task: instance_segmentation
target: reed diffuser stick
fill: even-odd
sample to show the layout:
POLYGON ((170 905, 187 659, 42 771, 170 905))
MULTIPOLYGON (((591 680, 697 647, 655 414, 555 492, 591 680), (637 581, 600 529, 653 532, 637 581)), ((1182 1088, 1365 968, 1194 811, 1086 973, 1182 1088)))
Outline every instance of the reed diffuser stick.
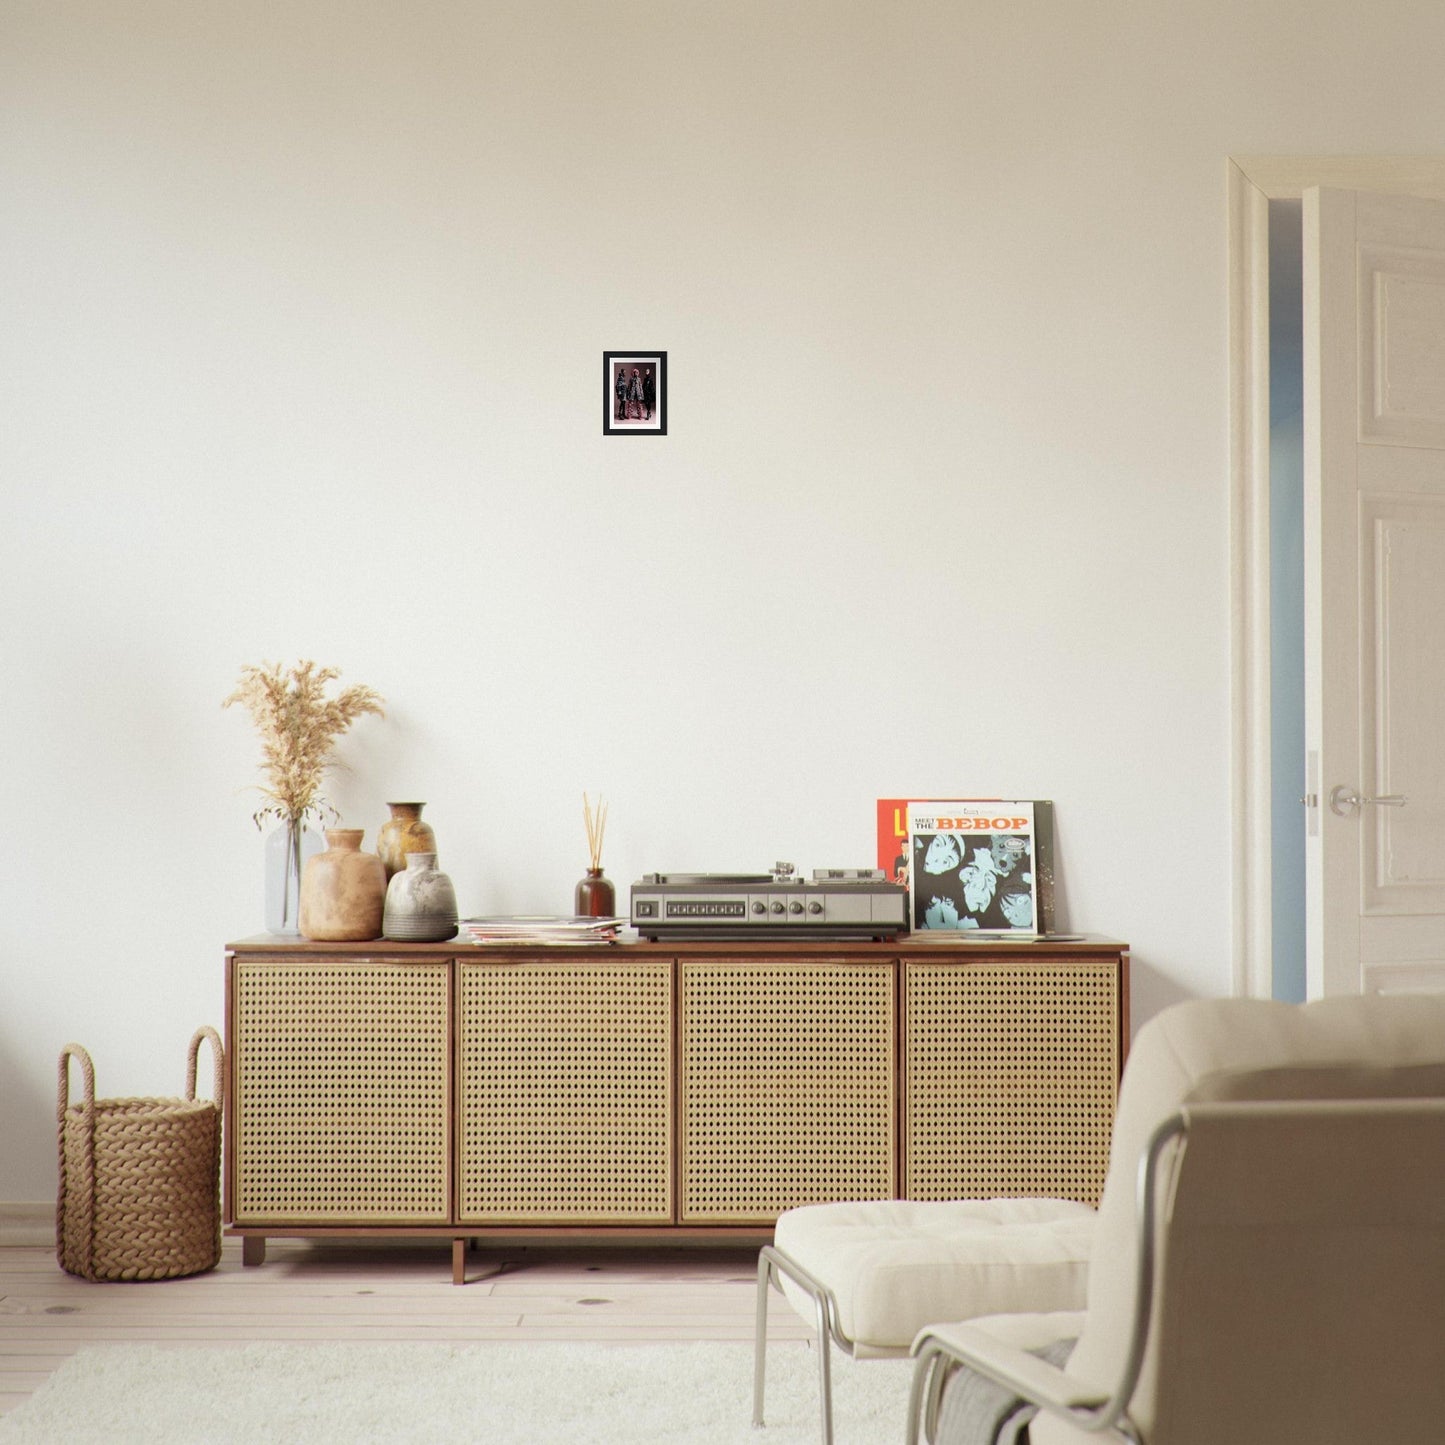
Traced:
POLYGON ((600 869, 603 840, 605 829, 607 806, 605 801, 599 794, 598 807, 594 809, 584 790, 584 818, 589 846, 590 866, 594 869, 600 869))

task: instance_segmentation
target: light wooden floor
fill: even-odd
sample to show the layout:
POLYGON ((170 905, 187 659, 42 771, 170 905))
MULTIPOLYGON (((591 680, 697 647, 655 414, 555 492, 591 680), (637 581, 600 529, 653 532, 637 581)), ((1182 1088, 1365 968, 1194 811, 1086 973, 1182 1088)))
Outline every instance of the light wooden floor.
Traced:
MULTIPOLYGON (((16 1407, 74 1352, 91 1345, 117 1342, 216 1347, 253 1341, 364 1341, 607 1340, 611 1341, 752 1340, 757 1250, 700 1248, 596 1250, 517 1247, 469 1253, 466 1285, 451 1284, 450 1244, 270 1241, 264 1266, 242 1267, 239 1241, 227 1239, 218 1269, 192 1278, 159 1282, 94 1284, 61 1272, 50 1248, 0 1248, 0 1414, 16 1407)), ((808 1328, 775 1293, 771 1302, 769 1338, 807 1339, 808 1328)))

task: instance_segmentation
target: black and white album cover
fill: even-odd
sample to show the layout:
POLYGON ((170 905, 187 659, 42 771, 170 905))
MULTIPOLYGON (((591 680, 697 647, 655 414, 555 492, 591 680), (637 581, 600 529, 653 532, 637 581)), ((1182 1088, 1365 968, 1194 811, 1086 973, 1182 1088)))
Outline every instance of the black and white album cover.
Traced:
POLYGON ((1040 919, 1033 802, 1013 801, 918 803, 909 804, 910 886, 911 927, 915 932, 932 930, 1034 933, 1045 931, 1040 919))

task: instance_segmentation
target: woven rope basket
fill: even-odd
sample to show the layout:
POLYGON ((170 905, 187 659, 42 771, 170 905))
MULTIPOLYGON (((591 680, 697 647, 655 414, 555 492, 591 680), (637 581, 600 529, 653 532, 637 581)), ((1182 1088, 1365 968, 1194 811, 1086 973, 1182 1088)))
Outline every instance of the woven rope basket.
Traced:
POLYGON ((193 1274, 215 1267, 220 1257, 219 1167, 224 1082, 222 1042, 213 1028, 201 1027, 190 1041, 185 1098, 95 1098, 94 1064, 83 1046, 65 1045, 59 1060, 59 1181, 56 1234, 58 1263, 65 1271, 93 1280, 155 1280, 193 1274), (195 1098, 198 1052, 203 1038, 211 1042, 214 1064, 214 1100, 195 1098), (80 1103, 69 1103, 70 1058, 80 1061, 85 1095, 80 1103))

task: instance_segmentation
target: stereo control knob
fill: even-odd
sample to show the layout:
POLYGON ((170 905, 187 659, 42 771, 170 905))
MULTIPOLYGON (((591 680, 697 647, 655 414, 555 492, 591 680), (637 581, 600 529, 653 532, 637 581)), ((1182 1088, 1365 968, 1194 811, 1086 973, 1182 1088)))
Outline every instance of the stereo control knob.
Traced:
POLYGON ((824 906, 821 902, 814 900, 809 903, 808 908, 809 913, 815 915, 823 914, 824 906))
POLYGON ((804 910, 804 906, 801 901, 793 900, 789 906, 789 911, 793 914, 797 915, 802 914, 804 910))
POLYGON ((785 911, 785 905, 780 901, 774 901, 771 905, 771 912, 776 915, 782 915, 785 911))
POLYGON ((766 913, 767 909, 767 905, 761 900, 754 900, 751 905, 751 911, 755 914, 761 915, 766 913))

